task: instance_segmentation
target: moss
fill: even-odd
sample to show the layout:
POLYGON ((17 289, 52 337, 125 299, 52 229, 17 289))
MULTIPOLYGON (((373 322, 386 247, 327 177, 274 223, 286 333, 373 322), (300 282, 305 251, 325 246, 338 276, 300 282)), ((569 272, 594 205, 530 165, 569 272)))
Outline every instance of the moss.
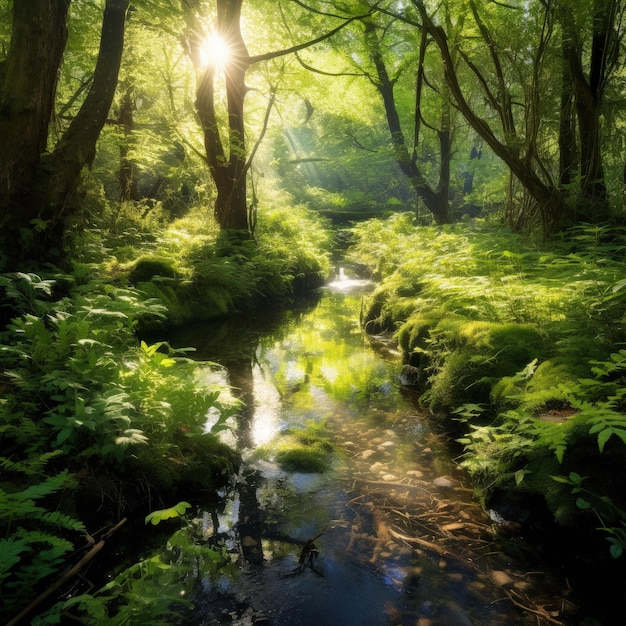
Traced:
POLYGON ((492 395, 492 390, 503 377, 512 376, 543 353, 543 342, 539 331, 531 325, 501 324, 469 320, 459 316, 443 319, 432 332, 437 342, 430 349, 442 353, 442 362, 438 370, 431 378, 430 405, 433 410, 448 411, 465 403, 489 403, 492 395))
POLYGON ((326 471, 330 466, 330 462, 328 453, 318 448, 295 444, 286 444, 280 449, 276 455, 276 461, 284 471, 308 473, 320 473, 326 471))
MULTIPOLYGON (((326 437, 325 426, 319 423, 309 423, 307 428, 293 431, 288 431, 275 449, 274 457, 279 466, 286 471, 308 473, 320 473, 328 470, 331 466, 334 455, 334 447, 326 437)), ((272 451, 267 447, 258 450, 260 455, 266 457, 270 456, 272 451)))
POLYGON ((173 279, 177 279, 177 273, 170 261, 156 257, 141 257, 136 262, 130 273, 129 278, 130 282, 134 285, 150 281, 156 276, 173 279))

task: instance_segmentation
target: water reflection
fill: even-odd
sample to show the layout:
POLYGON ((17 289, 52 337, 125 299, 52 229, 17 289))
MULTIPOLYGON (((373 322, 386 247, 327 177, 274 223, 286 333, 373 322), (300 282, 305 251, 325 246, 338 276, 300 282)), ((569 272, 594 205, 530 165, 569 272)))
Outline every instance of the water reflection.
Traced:
POLYGON ((195 345, 198 358, 218 362, 242 405, 233 430, 234 441, 246 460, 233 492, 220 511, 212 511, 214 532, 239 556, 240 574, 233 580, 205 578, 196 601, 193 624, 250 623, 282 625, 307 624, 415 624, 452 626, 542 623, 535 614, 521 612, 515 605, 557 604, 563 600, 545 572, 536 573, 538 585, 495 544, 488 521, 473 500, 463 476, 449 456, 445 443, 429 428, 428 421, 403 399, 394 381, 400 364, 377 357, 359 328, 360 293, 368 286, 340 271, 318 303, 273 321, 242 320, 224 325, 204 325, 171 339, 174 345, 195 345), (286 430, 301 427, 311 420, 325 422, 339 451, 332 471, 323 475, 285 472, 270 458, 259 459, 254 453, 259 445, 276 444, 286 430), (326 530, 315 542, 319 553, 314 569, 301 567, 302 550, 308 540, 326 530), (227 596, 232 600, 225 610, 223 601, 227 596))

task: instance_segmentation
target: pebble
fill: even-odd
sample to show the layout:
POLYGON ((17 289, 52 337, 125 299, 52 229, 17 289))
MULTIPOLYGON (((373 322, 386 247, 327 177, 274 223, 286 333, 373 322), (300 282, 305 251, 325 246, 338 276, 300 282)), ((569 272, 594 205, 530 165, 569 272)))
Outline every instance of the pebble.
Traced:
POLYGON ((418 470, 410 470, 406 472, 406 475, 409 476, 416 478, 421 478, 424 476, 423 472, 422 472, 418 470))
POLYGON ((452 481, 448 478, 444 476, 436 477, 433 481, 433 485, 437 486, 437 487, 449 489, 453 487, 453 485, 452 481))
POLYGON ((377 453, 375 451, 371 449, 366 449, 368 450, 364 450, 361 454, 361 458, 365 460, 369 459, 371 457, 377 453))
POLYGON ((392 474, 384 474, 382 477, 383 480, 389 482, 396 480, 397 480, 397 476, 392 474))
POLYGON ((490 577, 492 581, 496 586, 501 587, 508 587, 513 584, 513 580, 506 572, 498 570, 490 571, 490 577))

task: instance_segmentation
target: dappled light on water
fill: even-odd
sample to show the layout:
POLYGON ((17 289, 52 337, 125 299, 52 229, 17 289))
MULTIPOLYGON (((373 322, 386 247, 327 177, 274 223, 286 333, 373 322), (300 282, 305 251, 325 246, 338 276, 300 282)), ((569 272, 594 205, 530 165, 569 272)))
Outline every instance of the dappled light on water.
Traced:
POLYGON ((193 599, 195 608, 188 624, 271 624, 276 626, 342 624, 443 626, 565 624, 559 617, 569 601, 567 590, 548 572, 525 561, 523 543, 499 534, 499 528, 474 502, 468 481, 451 455, 447 443, 432 430, 426 417, 405 400, 397 383, 401 365, 396 358, 380 358, 359 329, 360 296, 370 283, 350 278, 340 269, 317 306, 293 316, 267 334, 199 328, 199 333, 229 338, 228 355, 206 352, 200 356, 220 362, 243 406, 235 418, 230 436, 245 457, 244 465, 233 488, 217 509, 207 509, 202 518, 214 520, 206 540, 228 551, 235 569, 205 573, 193 599), (234 340, 246 344, 237 351, 234 340))

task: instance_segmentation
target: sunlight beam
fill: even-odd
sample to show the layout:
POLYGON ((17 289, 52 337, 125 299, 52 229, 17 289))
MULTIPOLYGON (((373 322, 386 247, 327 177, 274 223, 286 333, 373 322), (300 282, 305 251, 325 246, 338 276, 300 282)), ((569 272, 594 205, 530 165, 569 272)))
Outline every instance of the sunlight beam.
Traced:
POLYGON ((211 31, 204 40, 200 51, 201 59, 203 66, 211 65, 216 68, 224 68, 229 62, 232 55, 230 45, 221 35, 214 31, 211 31))

